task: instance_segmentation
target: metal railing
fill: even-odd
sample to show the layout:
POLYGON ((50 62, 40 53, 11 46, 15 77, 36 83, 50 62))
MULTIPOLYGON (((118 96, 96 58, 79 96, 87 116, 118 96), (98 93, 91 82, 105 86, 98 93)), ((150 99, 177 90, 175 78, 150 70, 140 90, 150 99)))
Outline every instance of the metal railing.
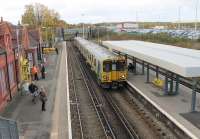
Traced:
POLYGON ((12 120, 7 119, 0 117, 0 139, 19 139, 19 135, 17 126, 17 122, 12 120))

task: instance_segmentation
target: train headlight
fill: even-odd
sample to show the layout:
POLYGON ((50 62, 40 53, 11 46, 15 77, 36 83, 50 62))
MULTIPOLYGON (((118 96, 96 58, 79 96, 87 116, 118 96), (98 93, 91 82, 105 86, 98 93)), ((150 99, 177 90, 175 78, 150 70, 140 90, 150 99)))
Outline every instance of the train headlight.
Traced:
POLYGON ((122 78, 125 78, 125 75, 122 75, 122 78))
POLYGON ((104 75, 103 78, 105 80, 109 80, 109 77, 106 75, 104 75))

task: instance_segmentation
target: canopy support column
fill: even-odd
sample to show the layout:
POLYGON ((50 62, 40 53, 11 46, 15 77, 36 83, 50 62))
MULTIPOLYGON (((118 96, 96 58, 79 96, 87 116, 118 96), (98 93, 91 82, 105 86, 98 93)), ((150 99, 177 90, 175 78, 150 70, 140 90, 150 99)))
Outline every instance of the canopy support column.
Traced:
POLYGON ((197 78, 193 78, 192 81, 192 99, 191 108, 191 112, 195 112, 196 104, 196 91, 198 80, 197 78))
POLYGON ((145 62, 143 60, 142 62, 142 75, 144 75, 144 66, 145 62))
POLYGON ((156 66, 156 77, 158 80, 159 76, 159 68, 160 67, 156 66))
POLYGON ((146 79, 146 83, 149 83, 149 63, 147 63, 147 72, 146 79))
POLYGON ((133 57, 133 61, 134 69, 134 74, 136 75, 137 68, 136 59, 137 58, 133 57))
POLYGON ((173 94, 173 89, 174 91, 173 86, 173 73, 171 73, 170 84, 170 94, 173 94))
POLYGON ((178 94, 179 90, 179 83, 180 83, 179 79, 179 75, 176 75, 176 85, 175 94, 178 94))
POLYGON ((165 81, 164 94, 168 94, 168 71, 165 76, 165 81))

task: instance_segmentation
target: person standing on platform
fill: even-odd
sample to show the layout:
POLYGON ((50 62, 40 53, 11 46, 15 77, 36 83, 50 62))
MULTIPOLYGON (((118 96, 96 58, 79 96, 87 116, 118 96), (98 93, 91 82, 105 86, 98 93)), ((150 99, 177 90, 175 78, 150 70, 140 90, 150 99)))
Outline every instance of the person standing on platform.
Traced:
POLYGON ((42 79, 45 79, 45 68, 44 64, 41 64, 41 73, 42 79))
POLYGON ((58 55, 59 54, 58 49, 59 48, 55 48, 56 54, 58 55))
POLYGON ((42 111, 46 111, 46 107, 45 109, 46 105, 45 107, 47 99, 47 95, 45 90, 44 87, 41 87, 40 92, 40 99, 42 103, 42 111))
POLYGON ((34 80, 38 80, 39 79, 38 76, 38 68, 34 65, 33 64, 32 70, 32 74, 34 78, 34 80))
POLYGON ((129 63, 128 67, 128 71, 129 71, 133 72, 135 67, 134 66, 132 63, 129 63))

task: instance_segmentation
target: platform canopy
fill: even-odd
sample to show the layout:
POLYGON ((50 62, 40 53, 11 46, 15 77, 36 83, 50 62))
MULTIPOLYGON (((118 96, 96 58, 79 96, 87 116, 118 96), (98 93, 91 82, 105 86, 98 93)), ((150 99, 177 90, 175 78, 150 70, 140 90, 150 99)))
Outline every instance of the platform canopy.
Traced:
POLYGON ((180 75, 184 77, 200 77, 200 51, 191 49, 183 48, 174 46, 159 44, 147 42, 131 40, 126 40, 124 41, 105 41, 104 40, 103 45, 108 47, 109 49, 119 51, 147 62, 154 65, 158 66, 172 72, 180 75))

